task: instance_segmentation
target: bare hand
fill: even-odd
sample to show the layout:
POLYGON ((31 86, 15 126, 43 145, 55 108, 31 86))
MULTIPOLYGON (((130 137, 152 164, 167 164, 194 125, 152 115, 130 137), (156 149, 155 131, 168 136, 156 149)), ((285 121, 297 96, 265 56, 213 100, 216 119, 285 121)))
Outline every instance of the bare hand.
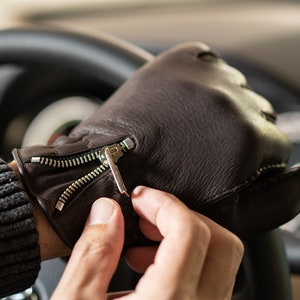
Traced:
POLYGON ((117 203, 108 199, 101 199, 95 202, 83 233, 75 247, 65 272, 54 294, 52 299, 121 299, 125 300, 148 299, 174 300, 179 299, 230 299, 236 276, 243 254, 243 246, 241 242, 236 236, 207 218, 190 210, 174 196, 164 192, 144 187, 139 187, 134 190, 132 197, 134 208, 141 218, 140 225, 141 229, 146 236, 157 241, 161 241, 159 247, 151 247, 131 248, 126 254, 129 264, 136 270, 145 273, 134 290, 126 294, 112 295, 106 296, 107 289, 112 276, 117 266, 123 244, 123 235, 124 227, 122 213, 117 203))

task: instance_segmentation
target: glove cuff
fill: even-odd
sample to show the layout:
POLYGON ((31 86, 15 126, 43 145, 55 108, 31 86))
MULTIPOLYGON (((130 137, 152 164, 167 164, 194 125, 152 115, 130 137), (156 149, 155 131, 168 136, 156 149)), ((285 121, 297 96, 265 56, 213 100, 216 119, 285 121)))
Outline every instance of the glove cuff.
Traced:
POLYGON ((100 197, 109 197, 119 202, 126 220, 125 235, 125 247, 140 243, 141 233, 137 232, 139 227, 137 226, 138 218, 132 207, 131 200, 124 187, 119 191, 115 179, 115 172, 112 172, 111 167, 105 154, 105 150, 109 153, 114 167, 118 170, 116 166, 117 162, 124 159, 135 146, 134 141, 130 138, 123 138, 115 143, 96 147, 90 147, 85 140, 81 140, 70 144, 59 145, 50 147, 46 146, 30 147, 12 151, 28 192, 37 202, 41 207, 57 233, 66 244, 72 248, 80 236, 93 202, 100 197))

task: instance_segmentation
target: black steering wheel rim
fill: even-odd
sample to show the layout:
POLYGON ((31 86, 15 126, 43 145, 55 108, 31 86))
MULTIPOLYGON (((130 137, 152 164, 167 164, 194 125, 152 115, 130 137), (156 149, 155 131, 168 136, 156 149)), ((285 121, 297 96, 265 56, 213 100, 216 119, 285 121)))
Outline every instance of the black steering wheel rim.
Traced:
MULTIPOLYGON (((27 68, 46 68, 63 70, 91 78, 100 84, 107 85, 115 90, 141 66, 152 59, 152 55, 141 49, 118 39, 105 35, 100 35, 96 37, 54 29, 26 28, 24 29, 11 29, 0 32, 0 65, 15 65, 27 68)), ((233 297, 237 299, 291 299, 288 266, 278 231, 274 231, 256 239, 246 242, 246 258, 243 263, 244 267, 251 270, 246 274, 247 288, 248 292, 238 293, 233 297), (261 273, 268 278, 269 282, 264 285, 261 281, 261 273), (278 266, 276 283, 269 280, 274 280, 274 266, 278 266), (274 262, 273 268, 270 267, 270 261, 274 262), (268 263, 265 262, 268 257, 268 263)), ((2 103, 0 98, 0 108, 2 103)))
MULTIPOLYGON (((74 92, 85 93, 89 89, 93 89, 92 94, 105 99, 139 68, 146 62, 152 59, 152 55, 142 49, 116 38, 101 33, 97 37, 56 29, 30 27, 2 30, 0 36, 0 66, 16 66, 24 68, 26 74, 21 73, 18 80, 14 81, 13 85, 5 91, 0 100, 0 110, 2 114, 0 121, 0 137, 2 141, 4 131, 15 116, 30 108, 31 106, 33 115, 43 108, 42 99, 48 97, 54 99, 57 93, 66 94, 74 92), (68 82, 63 82, 65 76, 69 78, 68 82), (25 85, 27 79, 27 88, 25 85)), ((9 156, 10 148, 0 145, 0 151, 5 152, 4 159, 9 156)), ((13 146, 20 147, 20 143, 13 146)), ((47 99, 46 102, 52 101, 47 99)))
POLYGON ((0 64, 15 64, 30 67, 32 66, 60 68, 64 68, 88 76, 96 78, 102 82, 105 82, 116 89, 135 72, 142 65, 153 58, 151 54, 137 47, 122 40, 106 35, 100 34, 95 37, 72 32, 55 29, 25 28, 27 29, 11 29, 2 31, 0 37, 0 64))

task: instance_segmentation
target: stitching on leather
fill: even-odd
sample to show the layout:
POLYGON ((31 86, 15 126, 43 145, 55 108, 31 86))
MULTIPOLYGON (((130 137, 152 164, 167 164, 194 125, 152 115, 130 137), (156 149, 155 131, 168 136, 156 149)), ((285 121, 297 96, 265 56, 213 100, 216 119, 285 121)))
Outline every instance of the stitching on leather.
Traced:
MULTIPOLYGON (((289 173, 284 172, 274 177, 270 177, 265 179, 268 181, 265 181, 249 188, 248 190, 247 188, 247 193, 248 195, 256 192, 257 191, 264 189, 269 186, 271 186, 277 183, 290 180, 290 178, 296 177, 300 175, 300 170, 299 168, 297 169, 299 170, 287 172, 289 173)), ((221 215, 227 211, 227 210, 232 208, 233 203, 232 201, 229 203, 224 204, 222 208, 222 211, 217 212, 214 214, 210 216, 212 217, 217 217, 221 215)), ((234 199, 235 204, 236 203, 240 201, 240 197, 238 197, 234 199)))
POLYGON ((211 195, 208 199, 212 200, 211 201, 205 205, 199 207, 202 209, 212 204, 217 201, 220 197, 224 196, 228 196, 230 194, 240 190, 248 184, 252 182, 257 179, 260 175, 268 171, 272 170, 281 169, 285 168, 287 164, 285 163, 273 163, 275 164, 271 164, 264 166, 263 166, 258 169, 250 176, 244 181, 241 183, 231 188, 227 188, 215 194, 211 195))
POLYGON ((296 171, 288 173, 283 173, 275 177, 271 177, 267 178, 267 181, 257 185, 249 188, 247 191, 247 193, 252 193, 256 191, 271 185, 273 185, 276 183, 282 182, 283 181, 288 180, 293 177, 299 176, 299 169, 298 172, 296 171))

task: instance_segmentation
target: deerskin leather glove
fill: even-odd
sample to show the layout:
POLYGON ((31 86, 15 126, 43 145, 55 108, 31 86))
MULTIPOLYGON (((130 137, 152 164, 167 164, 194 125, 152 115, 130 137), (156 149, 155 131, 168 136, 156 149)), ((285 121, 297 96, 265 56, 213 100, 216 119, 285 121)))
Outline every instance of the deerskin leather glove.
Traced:
POLYGON ((207 215, 243 238, 275 228, 295 215, 299 209, 300 191, 298 187, 299 169, 285 170, 291 149, 290 141, 275 125, 276 116, 269 102, 251 90, 242 74, 227 64, 206 45, 199 43, 185 43, 165 52, 143 67, 119 89, 88 119, 80 123, 69 136, 60 137, 52 146, 31 146, 13 151, 24 185, 31 197, 36 200, 59 235, 68 246, 72 247, 80 235, 93 202, 101 196, 112 197, 120 203, 125 217, 125 247, 143 245, 149 242, 139 231, 138 218, 131 205, 130 192, 138 185, 146 185, 172 193, 193 210, 207 215), (120 193, 108 162, 109 158, 117 165, 129 194, 121 187, 120 193))

